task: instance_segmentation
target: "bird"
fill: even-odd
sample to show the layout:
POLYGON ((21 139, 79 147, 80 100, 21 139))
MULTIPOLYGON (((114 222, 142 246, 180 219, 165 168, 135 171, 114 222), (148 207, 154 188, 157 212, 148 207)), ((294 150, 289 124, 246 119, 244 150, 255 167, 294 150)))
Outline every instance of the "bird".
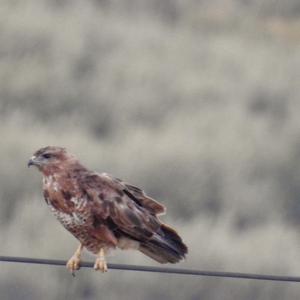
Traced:
POLYGON ((28 167, 34 166, 42 173, 43 195, 46 203, 52 212, 64 227, 79 240, 79 246, 66 264, 67 269, 74 275, 80 266, 83 248, 96 255, 94 269, 105 273, 108 269, 106 259, 107 253, 116 248, 124 250, 131 249, 137 250, 159 263, 176 263, 185 258, 188 249, 175 229, 159 220, 159 216, 165 214, 166 210, 165 206, 150 197, 141 189, 106 173, 99 173, 88 169, 72 154, 62 147, 54 146, 47 146, 36 151, 28 162, 28 167))

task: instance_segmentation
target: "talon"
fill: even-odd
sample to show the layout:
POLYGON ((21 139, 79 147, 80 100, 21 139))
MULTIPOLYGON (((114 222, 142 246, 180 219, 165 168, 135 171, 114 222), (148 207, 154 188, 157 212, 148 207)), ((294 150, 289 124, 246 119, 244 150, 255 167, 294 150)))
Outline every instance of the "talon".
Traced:
POLYGON ((105 252, 103 248, 101 248, 98 255, 99 255, 96 259, 94 266, 94 268, 96 271, 98 270, 102 272, 103 273, 107 272, 108 270, 107 264, 105 258, 105 252))
POLYGON ((75 255, 71 257, 68 261, 66 265, 68 270, 72 273, 73 277, 75 273, 75 271, 80 269, 80 258, 77 256, 75 255))
POLYGON ((101 271, 103 273, 107 272, 108 270, 108 269, 106 261, 101 258, 97 258, 94 265, 94 268, 97 272, 98 270, 101 271))
POLYGON ((66 265, 67 269, 71 272, 74 277, 75 275, 75 271, 80 269, 81 255, 82 249, 83 251, 83 247, 84 246, 80 245, 77 250, 76 250, 74 254, 68 261, 66 265))

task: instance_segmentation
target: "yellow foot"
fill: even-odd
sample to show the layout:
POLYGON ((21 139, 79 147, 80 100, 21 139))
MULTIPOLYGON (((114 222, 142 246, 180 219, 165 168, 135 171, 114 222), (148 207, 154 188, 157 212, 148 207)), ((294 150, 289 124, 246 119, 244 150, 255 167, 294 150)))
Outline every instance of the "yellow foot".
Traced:
POLYGON ((107 264, 104 258, 102 257, 97 257, 94 266, 94 268, 97 272, 98 270, 102 272, 103 273, 107 272, 108 270, 107 264))
POLYGON ((68 261, 66 265, 67 269, 74 275, 75 271, 78 270, 79 270, 80 266, 80 257, 76 256, 78 255, 73 255, 68 261))
POLYGON ((76 269, 77 271, 80 267, 81 255, 81 253, 83 249, 83 245, 81 243, 73 255, 68 261, 66 265, 67 268, 74 276, 76 269))

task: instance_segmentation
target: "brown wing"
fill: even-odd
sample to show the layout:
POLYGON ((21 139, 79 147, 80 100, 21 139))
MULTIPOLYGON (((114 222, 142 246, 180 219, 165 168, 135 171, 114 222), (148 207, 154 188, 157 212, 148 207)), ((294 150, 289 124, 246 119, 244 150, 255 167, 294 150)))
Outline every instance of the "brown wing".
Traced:
POLYGON ((187 252, 187 248, 180 237, 174 229, 162 223, 155 214, 157 206, 148 203, 154 203, 145 200, 145 194, 139 189, 133 186, 127 184, 106 174, 100 174, 89 172, 82 177, 79 182, 87 195, 91 205, 94 217, 101 228, 105 227, 108 233, 107 236, 113 236, 118 239, 123 237, 132 239, 140 242, 139 247, 140 251, 155 260, 161 263, 175 263, 184 258, 187 252))
POLYGON ((107 174, 102 174, 103 177, 103 175, 113 180, 119 182, 125 188, 124 191, 131 194, 134 198, 138 200, 140 206, 144 207, 152 213, 156 215, 160 215, 165 214, 166 210, 166 207, 152 198, 148 196, 147 196, 145 192, 139 188, 121 180, 116 178, 114 178, 107 174))
POLYGON ((89 173, 80 179, 80 183, 90 199, 93 209, 94 214, 105 220, 110 227, 115 226, 114 231, 127 234, 131 238, 141 241, 144 241, 150 238, 160 229, 161 223, 157 218, 155 214, 155 209, 146 201, 141 200, 143 193, 135 187, 130 186, 130 188, 120 180, 113 178, 106 174, 89 173), (132 188, 136 189, 135 193, 139 196, 135 196, 132 188))

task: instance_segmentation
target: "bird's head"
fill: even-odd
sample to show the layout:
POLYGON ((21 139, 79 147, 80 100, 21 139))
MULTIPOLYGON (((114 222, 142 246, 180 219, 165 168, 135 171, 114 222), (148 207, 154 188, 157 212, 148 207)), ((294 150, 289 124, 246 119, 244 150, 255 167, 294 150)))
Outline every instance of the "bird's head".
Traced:
POLYGON ((62 169, 67 164, 69 164, 75 161, 77 161, 74 156, 68 153, 65 148, 53 146, 47 146, 36 151, 33 156, 32 156, 28 162, 28 167, 32 166, 36 166, 39 170, 45 174, 47 173, 51 173, 51 171, 57 171, 58 169, 62 169))

